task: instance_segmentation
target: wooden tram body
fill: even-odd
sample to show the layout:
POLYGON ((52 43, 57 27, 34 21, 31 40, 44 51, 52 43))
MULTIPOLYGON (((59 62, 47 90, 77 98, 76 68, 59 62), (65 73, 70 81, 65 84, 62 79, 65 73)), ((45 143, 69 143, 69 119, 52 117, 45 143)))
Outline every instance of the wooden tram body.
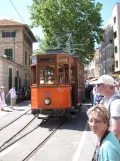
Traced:
POLYGON ((66 54, 63 51, 59 50, 49 50, 46 54, 36 55, 31 57, 31 66, 30 64, 31 70, 31 103, 32 113, 34 114, 38 114, 42 112, 43 110, 55 112, 63 112, 61 113, 68 111, 73 107, 77 107, 80 105, 84 98, 84 91, 85 93, 84 86, 84 69, 80 62, 79 58, 66 54))

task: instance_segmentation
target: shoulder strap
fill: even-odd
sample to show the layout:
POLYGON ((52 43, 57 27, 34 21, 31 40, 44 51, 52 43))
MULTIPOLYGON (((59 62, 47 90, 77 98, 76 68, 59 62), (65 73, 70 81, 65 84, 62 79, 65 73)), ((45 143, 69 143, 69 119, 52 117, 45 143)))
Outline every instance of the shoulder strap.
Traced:
POLYGON ((117 96, 113 97, 109 103, 108 108, 110 112, 110 106, 112 102, 113 101, 117 99, 120 99, 120 95, 115 95, 117 96))

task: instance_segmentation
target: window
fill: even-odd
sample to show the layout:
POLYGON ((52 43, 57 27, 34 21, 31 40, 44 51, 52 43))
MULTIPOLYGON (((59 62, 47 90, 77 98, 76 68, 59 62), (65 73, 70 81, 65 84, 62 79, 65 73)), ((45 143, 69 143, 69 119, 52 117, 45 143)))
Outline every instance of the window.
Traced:
POLYGON ((2 32, 2 36, 3 38, 16 37, 16 32, 2 32))
POLYGON ((114 25, 116 22, 116 15, 114 18, 114 25))
POLYGON ((12 87, 12 70, 13 69, 9 68, 9 89, 13 88, 12 87))
POLYGON ((112 65, 112 72, 114 72, 114 65, 112 65))
POLYGON ((16 90, 18 91, 20 87, 20 83, 19 82, 20 80, 19 75, 19 71, 17 69, 16 73, 15 82, 16 90))
POLYGON ((32 84, 36 84, 37 83, 36 80, 36 66, 32 66, 31 69, 31 82, 32 84))
POLYGON ((68 83, 69 73, 69 71, 68 64, 63 64, 65 65, 59 65, 58 68, 58 73, 59 79, 58 77, 59 80, 60 85, 62 83, 68 83))
POLYGON ((71 67, 71 82, 74 83, 75 83, 75 67, 73 67, 75 66, 71 67))
POLYGON ((64 83, 64 69, 63 65, 59 65, 58 68, 59 81, 59 83, 64 83))
POLYGON ((117 36, 117 32, 115 30, 114 35, 114 40, 117 36))
POLYGON ((16 73, 16 77, 19 77, 19 71, 17 69, 16 73))
POLYGON ((25 52, 25 65, 27 65, 27 52, 25 52))
POLYGON ((48 66, 44 66, 40 67, 40 84, 54 84, 55 82, 55 65, 46 65, 48 66))
POLYGON ((11 49, 5 49, 5 54, 7 57, 7 59, 12 60, 13 60, 13 50, 11 49))
POLYGON ((36 56, 31 56, 30 59, 30 64, 36 64, 37 62, 36 56))
POLYGON ((27 73, 25 73, 25 87, 27 87, 27 73))
POLYGON ((113 43, 113 40, 111 39, 110 38, 109 43, 113 43))
POLYGON ((116 68, 118 68, 118 61, 116 61, 115 64, 116 64, 116 68))
POLYGON ((116 45, 114 49, 115 53, 119 52, 117 51, 117 47, 116 45))

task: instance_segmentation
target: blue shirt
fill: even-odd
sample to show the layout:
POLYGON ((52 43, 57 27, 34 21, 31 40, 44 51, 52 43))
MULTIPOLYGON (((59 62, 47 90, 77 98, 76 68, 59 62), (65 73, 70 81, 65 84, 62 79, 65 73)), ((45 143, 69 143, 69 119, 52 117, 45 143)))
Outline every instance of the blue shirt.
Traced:
POLYGON ((120 145, 118 141, 115 136, 114 136, 112 132, 110 132, 105 138, 103 141, 101 146, 100 149, 99 161, 120 161, 120 145))

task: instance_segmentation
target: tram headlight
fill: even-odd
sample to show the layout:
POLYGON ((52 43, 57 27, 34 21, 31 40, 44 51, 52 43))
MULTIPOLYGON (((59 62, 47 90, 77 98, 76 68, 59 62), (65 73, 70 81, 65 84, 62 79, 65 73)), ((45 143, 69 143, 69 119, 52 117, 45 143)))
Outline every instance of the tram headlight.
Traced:
POLYGON ((51 99, 50 98, 46 98, 44 101, 45 104, 47 105, 51 104, 51 99))

